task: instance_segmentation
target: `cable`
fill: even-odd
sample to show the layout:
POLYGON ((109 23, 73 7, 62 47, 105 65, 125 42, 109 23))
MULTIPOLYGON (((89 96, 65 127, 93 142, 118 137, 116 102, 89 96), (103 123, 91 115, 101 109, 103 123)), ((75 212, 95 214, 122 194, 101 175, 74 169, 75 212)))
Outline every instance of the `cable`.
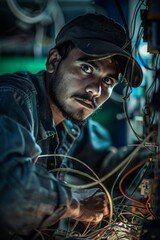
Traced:
POLYGON ((61 28, 64 24, 65 22, 62 10, 56 0, 52 1, 53 0, 47 0, 45 9, 39 14, 35 16, 28 16, 24 9, 20 8, 16 0, 6 0, 7 4, 11 11, 17 18, 23 22, 30 24, 34 24, 47 20, 51 17, 53 21, 55 24, 55 36, 56 36, 61 28))
POLYGON ((63 172, 67 172, 76 173, 82 176, 88 177, 90 179, 94 181, 94 184, 90 183, 92 184, 75 185, 67 182, 65 182, 67 186, 73 189, 77 189, 77 190, 89 188, 92 185, 100 185, 103 189, 106 194, 107 198, 108 198, 110 210, 109 209, 109 213, 110 223, 112 220, 113 212, 112 201, 109 193, 105 186, 101 183, 99 179, 96 179, 89 175, 85 173, 74 169, 66 168, 57 168, 55 169, 54 169, 50 171, 51 173, 55 172, 59 172, 59 171, 63 172))
POLYGON ((8 6, 12 12, 17 18, 26 23, 30 24, 34 24, 41 21, 45 18, 46 18, 47 15, 50 15, 52 9, 50 4, 50 0, 47 0, 45 9, 42 12, 35 16, 28 16, 25 12, 18 4, 16 0, 6 0, 6 1, 8 5, 8 6))
POLYGON ((144 162, 145 161, 141 162, 131 169, 127 171, 127 172, 121 179, 119 183, 119 187, 120 191, 122 194, 124 196, 131 201, 134 202, 139 203, 137 204, 142 204, 142 206, 145 206, 145 204, 143 204, 139 201, 135 199, 132 198, 125 193, 122 188, 122 184, 125 179, 129 175, 134 171, 140 167, 144 164, 144 166, 142 168, 140 171, 141 173, 142 171, 146 166, 146 163, 145 165, 144 162))
POLYGON ((74 185, 66 182, 67 186, 68 186, 74 189, 83 189, 98 185, 100 185, 106 194, 107 197, 109 202, 109 219, 110 223, 112 221, 113 211, 112 200, 108 191, 104 185, 101 182, 99 178, 94 171, 90 168, 84 163, 80 161, 80 160, 70 156, 66 156, 62 154, 47 154, 45 155, 41 155, 37 158, 52 156, 57 156, 66 158, 67 157, 73 160, 77 161, 85 166, 93 173, 96 178, 93 177, 83 172, 79 171, 75 169, 65 168, 57 168, 50 171, 51 172, 60 172, 58 171, 65 172, 69 173, 67 172, 75 173, 90 179, 94 181, 95 182, 87 184, 79 185, 74 185))

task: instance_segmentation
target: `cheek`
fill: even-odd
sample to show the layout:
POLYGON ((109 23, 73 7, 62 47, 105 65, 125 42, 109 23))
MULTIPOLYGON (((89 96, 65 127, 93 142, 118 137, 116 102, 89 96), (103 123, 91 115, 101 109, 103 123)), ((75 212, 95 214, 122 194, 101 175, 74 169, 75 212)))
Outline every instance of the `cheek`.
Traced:
POLYGON ((68 74, 66 75, 68 76, 65 76, 66 81, 69 89, 71 90, 69 91, 76 91, 82 89, 83 89, 84 85, 82 80, 79 76, 75 74, 70 73, 68 74))
POLYGON ((102 93, 102 95, 100 99, 101 104, 99 105, 101 105, 109 99, 112 93, 113 89, 114 88, 107 88, 107 90, 106 91, 102 93))
POLYGON ((113 86, 112 88, 108 88, 108 97, 109 99, 111 95, 113 90, 113 86))

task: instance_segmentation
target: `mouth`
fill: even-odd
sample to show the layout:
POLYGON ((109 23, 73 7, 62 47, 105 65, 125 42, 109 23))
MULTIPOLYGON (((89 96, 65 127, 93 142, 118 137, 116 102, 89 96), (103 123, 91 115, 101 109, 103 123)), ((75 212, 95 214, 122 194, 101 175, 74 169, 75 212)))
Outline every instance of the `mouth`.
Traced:
POLYGON ((74 99, 79 103, 79 104, 88 109, 92 109, 93 111, 94 108, 93 103, 92 105, 92 101, 91 103, 90 101, 77 98, 74 99))

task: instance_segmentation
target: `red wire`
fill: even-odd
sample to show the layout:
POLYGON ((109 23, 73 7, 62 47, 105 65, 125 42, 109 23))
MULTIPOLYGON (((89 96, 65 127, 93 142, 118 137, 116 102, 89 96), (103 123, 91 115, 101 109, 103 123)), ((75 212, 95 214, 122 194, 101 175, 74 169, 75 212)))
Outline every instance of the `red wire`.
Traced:
POLYGON ((133 168, 128 171, 121 179, 119 183, 119 187, 120 191, 122 194, 124 196, 131 201, 135 202, 143 206, 144 207, 146 207, 146 205, 137 200, 133 198, 132 198, 126 194, 122 188, 122 184, 126 177, 133 172, 138 168, 142 166, 144 164, 144 160, 143 162, 141 162, 133 168))

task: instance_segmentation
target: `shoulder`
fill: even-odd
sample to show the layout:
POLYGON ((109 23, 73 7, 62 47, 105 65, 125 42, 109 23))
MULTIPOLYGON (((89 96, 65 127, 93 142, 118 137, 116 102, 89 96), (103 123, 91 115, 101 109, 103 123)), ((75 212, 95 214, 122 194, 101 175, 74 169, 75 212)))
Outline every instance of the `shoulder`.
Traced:
POLYGON ((36 89, 36 82, 41 78, 39 77, 43 78, 44 74, 45 71, 42 71, 35 74, 33 74, 28 71, 17 71, 19 72, 5 74, 1 75, 0 76, 0 88, 4 90, 5 89, 13 90, 17 92, 21 92, 29 94, 32 93, 36 94, 37 90, 36 89))
POLYGON ((31 82, 31 74, 27 71, 23 71, 19 72, 11 73, 0 75, 0 86, 6 87, 9 86, 11 87, 12 86, 23 88, 25 85, 25 87, 28 86, 32 85, 31 82))

